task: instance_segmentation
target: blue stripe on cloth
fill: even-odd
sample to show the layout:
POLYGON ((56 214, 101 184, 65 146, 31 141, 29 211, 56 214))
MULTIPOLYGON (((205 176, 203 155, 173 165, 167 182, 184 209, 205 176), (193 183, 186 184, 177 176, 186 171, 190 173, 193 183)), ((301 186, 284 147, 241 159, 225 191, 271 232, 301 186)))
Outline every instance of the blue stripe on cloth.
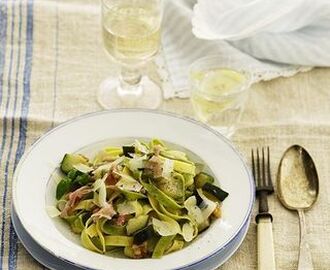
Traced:
MULTIPOLYGON (((13 50, 15 23, 15 3, 13 0, 12 5, 11 27, 10 44, 11 51, 10 54, 10 58, 8 74, 7 81, 7 97, 3 119, 2 140, 0 151, 0 158, 1 156, 0 165, 3 160, 2 156, 4 153, 4 148, 6 144, 7 134, 7 124, 9 107, 11 95, 11 77, 13 60, 13 56, 14 50, 13 50)), ((4 180, 4 189, 2 199, 2 216, 1 233, 0 264, 1 268, 3 263, 4 249, 5 243, 4 241, 6 221, 6 204, 8 184, 8 167, 11 153, 11 149, 9 149, 7 157, 5 160, 6 162, 4 180)), ((15 132, 12 128, 11 136, 15 132)))
POLYGON ((27 18, 26 41, 26 49, 25 60, 23 86, 23 99, 21 109, 20 123, 19 134, 19 140, 18 147, 15 158, 15 166, 18 162, 25 150, 26 139, 27 125, 27 118, 29 110, 30 96, 30 82, 32 67, 33 43, 33 0, 27 0, 27 18))
MULTIPOLYGON (((12 223, 10 223, 9 245, 8 267, 9 270, 16 269, 17 261, 17 236, 13 227, 12 223)), ((18 79, 20 68, 21 47, 22 27, 22 1, 20 1, 19 6, 19 28, 18 47, 17 66, 15 78, 15 91, 14 112, 14 116, 15 114, 17 105, 18 93, 18 79)), ((15 119, 13 116, 12 121, 12 126, 16 125, 15 124, 15 119)), ((17 164, 15 163, 13 167, 13 172, 15 169, 17 164)))
POLYGON ((6 51, 7 23, 7 5, 6 1, 3 2, 0 0, 0 106, 2 102, 3 78, 4 68, 5 62, 6 51))
MULTIPOLYGON (((14 167, 15 169, 21 157, 25 150, 26 142, 27 123, 28 124, 27 118, 29 110, 30 98, 30 83, 32 68, 33 44, 33 0, 27 0, 27 16, 26 39, 25 64, 24 67, 23 90, 23 99, 21 109, 21 114, 19 124, 19 140, 17 149, 15 157, 14 167)), ((15 237, 11 237, 12 242, 10 244, 9 259, 12 262, 8 265, 12 265, 12 269, 16 269, 17 247, 17 237, 15 234, 13 227, 11 223, 10 231, 10 235, 15 237)))

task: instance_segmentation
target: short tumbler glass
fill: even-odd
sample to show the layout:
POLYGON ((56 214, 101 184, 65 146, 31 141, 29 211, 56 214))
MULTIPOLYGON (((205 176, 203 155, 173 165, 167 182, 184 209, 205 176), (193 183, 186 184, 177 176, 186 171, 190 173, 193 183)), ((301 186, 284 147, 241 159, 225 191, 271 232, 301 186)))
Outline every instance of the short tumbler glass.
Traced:
POLYGON ((247 96, 248 90, 252 82, 252 77, 250 73, 241 68, 238 61, 226 56, 207 56, 197 60, 190 66, 189 75, 191 91, 191 100, 196 116, 201 122, 205 123, 228 138, 232 136, 235 131, 236 125, 240 119, 247 96))

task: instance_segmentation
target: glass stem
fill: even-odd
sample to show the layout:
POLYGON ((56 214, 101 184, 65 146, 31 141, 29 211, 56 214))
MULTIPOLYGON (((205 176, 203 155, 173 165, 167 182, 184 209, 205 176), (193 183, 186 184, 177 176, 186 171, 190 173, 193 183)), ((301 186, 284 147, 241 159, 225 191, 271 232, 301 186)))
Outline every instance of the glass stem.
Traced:
POLYGON ((142 88, 140 84, 142 77, 140 70, 141 68, 139 69, 135 67, 127 66, 123 65, 121 68, 120 80, 120 84, 118 88, 118 92, 119 96, 125 97, 130 96, 140 96, 142 93, 142 88))

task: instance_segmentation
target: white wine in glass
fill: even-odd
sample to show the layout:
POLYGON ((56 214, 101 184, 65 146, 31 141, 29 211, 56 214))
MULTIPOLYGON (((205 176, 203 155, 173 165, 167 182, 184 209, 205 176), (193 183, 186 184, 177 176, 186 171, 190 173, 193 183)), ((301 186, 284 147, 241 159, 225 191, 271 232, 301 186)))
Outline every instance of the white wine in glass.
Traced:
POLYGON ((101 105, 106 108, 140 107, 147 108, 156 108, 161 104, 162 97, 160 88, 146 76, 142 76, 141 72, 144 68, 144 65, 156 55, 160 46, 160 36, 162 12, 162 4, 161 0, 102 0, 102 26, 104 46, 110 56, 121 65, 121 76, 118 78, 112 78, 105 80, 102 84, 99 92, 98 99, 101 105))

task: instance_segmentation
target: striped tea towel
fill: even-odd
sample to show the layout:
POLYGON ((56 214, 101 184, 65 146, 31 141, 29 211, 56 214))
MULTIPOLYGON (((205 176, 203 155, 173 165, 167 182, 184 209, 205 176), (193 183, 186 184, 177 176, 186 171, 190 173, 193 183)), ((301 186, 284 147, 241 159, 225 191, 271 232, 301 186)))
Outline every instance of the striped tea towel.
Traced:
POLYGON ((189 97, 188 74, 189 65, 198 58, 209 55, 219 54, 228 56, 256 74, 256 81, 263 80, 269 80, 281 76, 291 76, 300 71, 305 71, 314 66, 330 66, 330 1, 324 0, 294 0, 290 1, 282 0, 275 1, 271 0, 223 0, 219 1, 209 0, 185 0, 179 1, 167 0, 165 6, 163 33, 163 54, 175 93, 165 92, 169 96, 189 97))

